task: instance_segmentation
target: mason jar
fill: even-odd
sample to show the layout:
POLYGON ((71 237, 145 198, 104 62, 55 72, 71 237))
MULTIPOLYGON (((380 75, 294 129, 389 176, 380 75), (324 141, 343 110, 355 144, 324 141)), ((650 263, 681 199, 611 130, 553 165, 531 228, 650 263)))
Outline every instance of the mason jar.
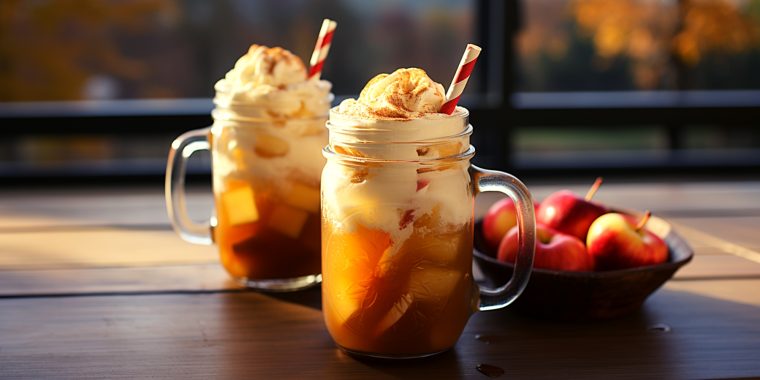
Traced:
POLYGON ((191 243, 216 244, 222 265, 232 277, 250 287, 265 290, 297 290, 320 282, 320 174, 325 161, 321 152, 327 141, 327 132, 324 126, 333 96, 329 93, 318 105, 319 113, 302 112, 280 117, 268 107, 236 101, 218 86, 211 127, 187 132, 173 142, 167 167, 166 193, 169 216, 178 234, 191 243), (210 150, 212 167, 214 206, 213 215, 208 222, 199 224, 189 218, 185 205, 184 183, 187 159, 198 150, 210 150))
POLYGON ((427 357, 453 347, 474 311, 502 308, 512 302, 525 287, 532 267, 535 230, 534 210, 528 190, 517 178, 505 173, 481 169, 469 163, 476 151, 468 142, 473 129, 468 120, 468 111, 459 106, 453 115, 434 114, 420 119, 368 119, 340 113, 337 107, 332 109, 328 123, 329 142, 323 153, 327 160, 322 176, 322 235, 323 313, 328 330, 338 346, 352 354, 389 358, 427 357), (520 248, 515 273, 511 281, 500 289, 482 289, 474 282, 472 271, 473 241, 473 213, 475 196, 484 191, 502 192, 515 200, 520 237, 520 248))

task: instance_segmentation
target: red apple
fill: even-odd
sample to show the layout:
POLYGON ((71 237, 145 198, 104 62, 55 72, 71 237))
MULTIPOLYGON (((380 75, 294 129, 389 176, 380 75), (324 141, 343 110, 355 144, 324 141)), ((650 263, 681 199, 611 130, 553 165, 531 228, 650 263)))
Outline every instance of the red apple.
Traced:
MULTIPOLYGON (((482 232, 490 255, 495 255, 501 241, 508 231, 514 227, 517 223, 516 216, 516 211, 514 203, 511 198, 503 198, 495 203, 490 207, 483 220, 482 232)), ((539 204, 534 201, 534 211, 538 211, 539 204)))
POLYGON ((587 233, 591 223, 600 216, 608 212, 608 209, 602 205, 591 202, 593 196, 601 184, 603 178, 599 177, 584 198, 580 198, 568 190, 561 190, 553 193, 544 200, 539 208, 536 218, 537 223, 543 224, 558 231, 575 236, 582 241, 586 240, 587 233))
POLYGON ((651 214, 648 210, 638 224, 634 217, 617 213, 604 214, 594 221, 589 230, 587 240, 587 248, 590 255, 595 258, 599 270, 611 270, 658 264, 666 261, 668 257, 668 248, 665 242, 655 234, 643 228, 651 214))
MULTIPOLYGON (((534 261, 534 267, 554 270, 577 271, 590 271, 594 269, 593 257, 589 256, 582 241, 573 236, 562 233, 542 225, 537 225, 536 233, 537 237, 534 261)), ((500 244, 497 257, 498 261, 514 263, 518 248, 518 231, 516 227, 509 231, 500 244)))

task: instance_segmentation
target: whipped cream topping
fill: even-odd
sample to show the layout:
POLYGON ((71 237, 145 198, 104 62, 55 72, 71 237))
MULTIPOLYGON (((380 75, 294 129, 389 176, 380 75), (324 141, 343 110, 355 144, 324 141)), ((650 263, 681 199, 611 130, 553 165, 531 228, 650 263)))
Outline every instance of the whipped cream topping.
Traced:
POLYGON ((438 226, 462 225, 472 220, 472 207, 467 160, 450 161, 448 167, 428 170, 419 161, 441 164, 437 159, 458 155, 470 150, 469 138, 468 111, 459 106, 451 116, 437 112, 444 99, 443 86, 434 82, 420 69, 401 69, 389 75, 383 74, 376 77, 367 84, 358 99, 348 99, 330 111, 329 128, 330 148, 339 154, 369 159, 403 161, 407 162, 343 164, 338 160, 329 160, 322 174, 323 211, 334 227, 352 231, 360 224, 366 227, 380 229, 389 233, 394 243, 394 249, 398 249, 413 231, 413 223, 405 223, 406 219, 434 215, 438 226))
POLYGON ((324 126, 333 96, 330 92, 332 84, 325 80, 308 80, 305 66, 301 59, 285 49, 254 44, 235 64, 233 69, 215 84, 216 93, 215 102, 217 106, 212 113, 215 121, 212 128, 216 152, 214 159, 215 181, 219 180, 219 187, 226 176, 250 176, 271 181, 274 187, 286 186, 288 177, 292 177, 309 185, 318 186, 321 172, 325 160, 321 152, 327 141, 327 132, 324 126), (256 144, 271 144, 273 150, 262 156, 258 153, 256 144))
POLYGON ((454 113, 450 115, 439 113, 428 113, 414 119, 368 118, 349 113, 344 113, 343 105, 330 109, 328 126, 330 133, 330 145, 349 145, 353 151, 364 157, 389 160, 422 160, 438 158, 463 152, 469 147, 469 136, 461 136, 459 149, 455 151, 451 149, 429 149, 423 156, 417 151, 418 145, 427 142, 432 145, 455 143, 457 141, 449 141, 456 135, 463 133, 467 127, 468 111, 461 107, 457 107, 454 113))
POLYGON ((405 164, 388 164, 381 166, 367 166, 363 180, 356 181, 356 168, 328 161, 323 170, 322 181, 323 211, 327 220, 331 220, 335 228, 339 228, 351 232, 359 225, 372 229, 379 229, 390 234, 394 250, 400 248, 413 231, 413 223, 404 223, 404 219, 411 216, 413 220, 432 214, 437 220, 429 228, 443 228, 454 225, 463 225, 473 218, 473 208, 468 169, 468 162, 457 162, 448 169, 417 173, 418 166, 405 164))
POLYGON ((295 179, 310 186, 319 187, 320 176, 326 160, 321 154, 327 140, 327 132, 324 127, 326 118, 289 120, 275 127, 268 122, 242 124, 236 121, 216 120, 212 128, 216 154, 213 158, 214 162, 214 177, 220 181, 214 186, 222 186, 224 178, 230 176, 245 178, 251 181, 267 181, 274 187, 281 190, 288 186, 288 180, 295 179), (270 141, 274 139, 282 149, 264 156, 257 152, 257 143, 263 134, 270 141))
POLYGON ((287 50, 277 47, 272 48, 254 44, 235 64, 234 68, 227 73, 224 78, 218 81, 215 86, 217 93, 215 101, 218 105, 229 107, 244 107, 249 108, 246 112, 248 117, 306 117, 318 115, 325 115, 332 99, 330 92, 331 88, 330 82, 323 80, 307 80, 306 68, 302 60, 287 50))
POLYGON ((280 47, 270 47, 254 44, 245 55, 238 59, 233 69, 226 74, 225 79, 235 84, 254 87, 265 85, 276 87, 306 81, 306 68, 301 59, 290 52, 280 47))
POLYGON ((371 79, 362 90, 358 99, 348 99, 342 102, 339 108, 340 113, 362 118, 399 119, 412 119, 419 118, 432 113, 438 113, 445 100, 445 94, 443 86, 429 78, 424 70, 417 68, 406 68, 397 70, 390 74, 380 74, 371 79))

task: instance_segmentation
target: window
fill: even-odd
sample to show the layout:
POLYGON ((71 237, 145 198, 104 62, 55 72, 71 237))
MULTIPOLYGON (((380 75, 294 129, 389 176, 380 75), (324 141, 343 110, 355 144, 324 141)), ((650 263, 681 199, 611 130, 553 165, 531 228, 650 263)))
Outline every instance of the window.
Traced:
MULTIPOLYGON (((333 82, 333 92, 339 97, 354 96, 373 75, 403 66, 425 67, 433 78, 446 84, 451 79, 465 44, 475 38, 475 1, 452 2, 428 1, 369 2, 358 0, 328 1, 290 0, 271 1, 111 0, 45 1, 23 0, 0 3, 0 34, 5 40, 0 46, 0 113, 8 138, 0 143, 0 176, 145 175, 162 173, 170 140, 183 131, 209 125, 213 85, 253 43, 286 47, 308 63, 323 17, 338 19, 339 25, 323 77, 333 82)), ((480 82, 474 79, 468 89, 469 94, 479 93, 480 82)))
POLYGON ((513 164, 519 167, 552 170, 558 168, 667 167, 671 168, 758 165, 760 142, 757 108, 760 104, 760 76, 754 73, 760 65, 760 2, 751 0, 532 0, 522 2, 523 27, 517 36, 516 58, 517 64, 515 106, 522 111, 513 135, 513 164))
POLYGON ((760 66, 760 4, 756 1, 733 0, 663 1, 641 0, 538 0, 523 2, 526 27, 519 36, 519 90, 524 91, 602 91, 760 89, 760 76, 753 75, 753 68, 760 66))
POLYGON ((370 2, 355 0, 333 1, 283 0, 275 2, 236 0, 210 2, 182 0, 74 1, 23 1, 4 2, 3 33, 7 38, 0 51, 6 63, 0 67, 0 78, 5 85, 0 93, 1 102, 124 99, 209 98, 213 95, 213 84, 226 73, 252 43, 286 47, 308 63, 323 17, 339 20, 339 27, 324 73, 334 84, 334 92, 339 95, 352 95, 374 74, 391 71, 400 66, 416 66, 426 68, 431 76, 442 83, 450 80, 465 44, 473 39, 474 5, 472 1, 442 3, 433 1, 370 2))
POLYGON ((308 59, 323 17, 335 18, 339 24, 324 76, 332 82, 337 97, 354 96, 371 76, 403 66, 423 66, 435 80, 448 84, 466 42, 474 41, 485 47, 462 103, 470 108, 476 129, 473 142, 479 150, 475 163, 524 173, 554 173, 557 169, 608 170, 628 168, 675 170, 719 167, 760 168, 760 74, 760 0, 541 0, 395 1, 391 2, 282 0, 276 1, 109 0, 47 1, 24 0, 0 3, 0 123, 7 138, 0 142, 0 177, 162 175, 169 143, 180 132, 209 125, 214 82, 223 76, 251 43, 283 46, 308 59))

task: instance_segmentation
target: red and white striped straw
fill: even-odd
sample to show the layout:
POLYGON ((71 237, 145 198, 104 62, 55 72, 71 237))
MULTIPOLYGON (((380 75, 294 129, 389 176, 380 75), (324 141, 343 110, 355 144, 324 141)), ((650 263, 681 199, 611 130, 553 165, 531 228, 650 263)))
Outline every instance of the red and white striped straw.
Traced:
POLYGON ((479 55, 481 51, 481 48, 472 44, 468 44, 460 62, 453 80, 450 85, 446 94, 446 102, 441 106, 440 113, 453 114, 460 97, 462 94, 479 55))
POLYGON ((311 66, 308 75, 309 79, 314 78, 319 79, 322 71, 323 65, 329 51, 337 23, 329 19, 324 19, 313 53, 310 60, 310 64, 311 66))

